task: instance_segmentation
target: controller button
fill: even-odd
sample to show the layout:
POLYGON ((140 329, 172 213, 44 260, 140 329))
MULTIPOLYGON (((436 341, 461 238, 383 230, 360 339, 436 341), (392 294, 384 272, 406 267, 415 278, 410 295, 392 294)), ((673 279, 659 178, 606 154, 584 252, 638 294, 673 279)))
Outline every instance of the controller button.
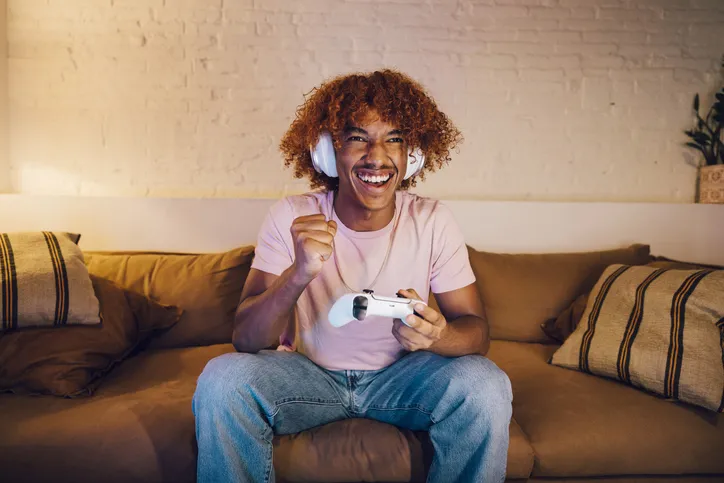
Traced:
POLYGON ((357 320, 361 321, 365 319, 366 317, 366 312, 367 312, 366 308, 355 306, 352 311, 353 317, 357 320))
POLYGON ((366 296, 357 295, 353 300, 352 309, 352 313, 354 318, 361 321, 365 319, 368 306, 369 302, 366 296))

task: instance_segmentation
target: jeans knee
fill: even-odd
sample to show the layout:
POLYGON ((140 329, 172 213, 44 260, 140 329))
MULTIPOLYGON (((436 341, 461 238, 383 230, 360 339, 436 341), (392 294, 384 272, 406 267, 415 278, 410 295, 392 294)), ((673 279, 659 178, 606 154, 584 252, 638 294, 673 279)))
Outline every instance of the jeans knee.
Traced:
POLYGON ((202 402, 213 401, 223 398, 226 384, 224 382, 227 378, 227 373, 230 362, 230 354, 224 354, 208 361, 198 378, 193 398, 194 403, 202 402))
POLYGON ((194 403, 209 403, 214 404, 227 399, 238 392, 239 388, 250 385, 255 377, 255 368, 259 365, 252 354, 232 353, 227 353, 210 360, 207 364, 198 378, 194 398, 194 403))
POLYGON ((511 384, 508 375, 491 361, 483 356, 471 355, 455 359, 450 372, 450 387, 459 393, 459 397, 481 411, 497 413, 507 413, 511 412, 512 394, 511 384))

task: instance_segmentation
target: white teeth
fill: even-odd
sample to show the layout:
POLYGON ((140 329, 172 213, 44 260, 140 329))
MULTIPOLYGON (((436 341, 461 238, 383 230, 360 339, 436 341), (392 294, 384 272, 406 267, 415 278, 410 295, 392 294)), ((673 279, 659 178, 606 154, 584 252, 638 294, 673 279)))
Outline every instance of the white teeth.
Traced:
POLYGON ((358 173, 357 176, 362 180, 366 182, 375 183, 380 183, 385 182, 390 179, 391 175, 383 176, 372 176, 361 174, 358 173))

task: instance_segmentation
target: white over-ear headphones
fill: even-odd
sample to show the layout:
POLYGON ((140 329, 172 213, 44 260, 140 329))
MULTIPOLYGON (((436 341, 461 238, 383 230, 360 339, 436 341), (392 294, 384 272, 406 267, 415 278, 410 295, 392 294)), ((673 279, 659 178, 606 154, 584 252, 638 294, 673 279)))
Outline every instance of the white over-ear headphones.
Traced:
MULTIPOLYGON (((315 147, 310 147, 310 152, 315 170, 328 176, 333 178, 338 176, 335 153, 331 134, 327 131, 323 131, 315 147)), ((407 167, 404 179, 410 178, 419 172, 423 167, 425 160, 425 156, 419 148, 414 150, 410 148, 408 155, 407 167)))

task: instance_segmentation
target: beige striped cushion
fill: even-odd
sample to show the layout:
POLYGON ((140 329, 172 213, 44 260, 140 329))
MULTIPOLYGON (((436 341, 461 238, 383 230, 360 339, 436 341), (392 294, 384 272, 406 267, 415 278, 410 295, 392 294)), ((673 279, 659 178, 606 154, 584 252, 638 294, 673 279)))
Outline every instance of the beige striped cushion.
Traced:
POLYGON ((1 331, 7 331, 21 328, 62 326, 80 324, 87 325, 100 323, 99 306, 81 251, 77 244, 80 235, 57 232, 28 232, 24 233, 0 233, 0 318, 2 322, 1 331))
POLYGON ((550 363, 557 365, 615 379, 669 398, 686 402, 720 412, 724 409, 724 270, 677 270, 640 266, 612 265, 606 269, 594 288, 580 322, 574 332, 554 354, 550 363))

